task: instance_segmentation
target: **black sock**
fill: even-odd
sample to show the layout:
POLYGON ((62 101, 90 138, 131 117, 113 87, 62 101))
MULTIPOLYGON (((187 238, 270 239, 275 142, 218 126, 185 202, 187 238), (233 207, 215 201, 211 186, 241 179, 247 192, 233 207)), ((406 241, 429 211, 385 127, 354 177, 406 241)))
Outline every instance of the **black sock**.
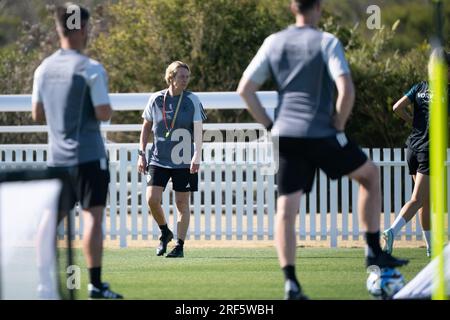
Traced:
POLYGON ((179 246, 183 247, 184 243, 184 241, 180 239, 178 239, 177 242, 177 246, 179 246))
POLYGON ((96 267, 92 268, 89 268, 90 282, 92 284, 97 288, 100 288, 101 286, 101 267, 96 267))
POLYGON ((380 233, 379 231, 374 233, 366 232, 365 235, 366 242, 369 249, 367 253, 365 254, 369 257, 373 256, 371 255, 378 256, 382 251, 380 244, 380 233))
POLYGON ((294 282, 300 289, 300 285, 296 277, 295 268, 296 267, 292 265, 288 265, 282 268, 285 278, 285 280, 290 280, 294 282))
POLYGON ((169 229, 167 224, 163 225, 159 225, 160 231, 161 229, 162 234, 164 234, 168 233, 169 229))

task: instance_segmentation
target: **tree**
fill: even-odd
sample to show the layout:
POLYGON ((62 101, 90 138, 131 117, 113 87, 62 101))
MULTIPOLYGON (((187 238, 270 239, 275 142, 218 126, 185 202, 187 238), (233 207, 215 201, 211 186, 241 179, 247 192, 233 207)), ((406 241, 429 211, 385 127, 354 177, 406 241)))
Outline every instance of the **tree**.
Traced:
MULTIPOLYGON (((167 65, 173 60, 183 60, 192 67, 191 91, 235 91, 243 71, 268 35, 294 22, 286 0, 216 0, 212 1, 192 0, 123 0, 107 6, 99 4, 92 12, 92 24, 88 54, 103 63, 109 75, 111 92, 151 92, 164 88, 164 72, 167 65)), ((325 11, 320 28, 337 35, 345 47, 357 90, 356 103, 348 128, 348 133, 362 145, 369 147, 401 147, 410 128, 394 115, 391 110, 392 105, 413 83, 426 78, 426 66, 428 47, 426 43, 419 44, 415 49, 400 53, 395 46, 397 22, 393 27, 374 31, 371 39, 367 40, 363 26, 349 26, 341 17, 325 11)), ((33 72, 42 59, 57 48, 54 25, 47 12, 37 24, 23 28, 23 33, 16 43, 0 49, 0 92, 15 93, 30 93, 33 72)), ((246 110, 237 111, 208 111, 209 122, 253 122, 246 110)), ((113 123, 140 123, 142 112, 120 112, 113 117, 113 123)), ((0 114, 0 122, 10 124, 31 124, 30 115, 10 115, 0 114)), ((107 134, 114 142, 138 142, 138 133, 107 134)), ((45 136, 18 136, 15 141, 45 141, 45 136)), ((12 136, 2 135, 0 143, 11 142, 12 136)), ((269 82, 261 90, 275 90, 274 83, 269 82)))

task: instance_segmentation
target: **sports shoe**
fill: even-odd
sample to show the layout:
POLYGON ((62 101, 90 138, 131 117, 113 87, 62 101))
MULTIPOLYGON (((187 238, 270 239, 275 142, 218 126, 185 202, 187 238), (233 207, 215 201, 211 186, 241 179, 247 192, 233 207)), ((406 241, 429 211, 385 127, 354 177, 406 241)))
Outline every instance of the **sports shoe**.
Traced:
POLYGON ((392 254, 393 247, 394 237, 393 231, 390 229, 386 229, 382 234, 383 239, 385 243, 384 248, 383 246, 383 251, 387 252, 388 254, 392 254))
POLYGON ((90 299, 123 299, 123 296, 110 290, 110 286, 107 282, 103 282, 101 288, 97 288, 92 283, 88 284, 88 288, 89 296, 90 299))
POLYGON ((293 285, 293 281, 286 281, 285 286, 285 293, 284 300, 308 300, 308 297, 304 295, 302 291, 301 286, 293 285))
POLYGON ((426 252, 427 257, 431 258, 431 248, 428 248, 427 247, 426 252))
POLYGON ((405 265, 409 263, 409 260, 403 259, 399 259, 394 257, 390 254, 386 252, 383 251, 378 255, 374 257, 367 257, 366 260, 366 266, 368 267, 374 265, 378 266, 380 268, 392 268, 399 267, 405 265))
POLYGON ((171 252, 166 255, 166 258, 180 258, 184 257, 183 247, 179 245, 176 245, 172 250, 171 252))
POLYGON ((167 245, 173 238, 173 233, 169 230, 165 233, 163 233, 159 239, 160 241, 160 243, 156 250, 156 254, 157 256, 161 256, 165 254, 167 250, 167 245))

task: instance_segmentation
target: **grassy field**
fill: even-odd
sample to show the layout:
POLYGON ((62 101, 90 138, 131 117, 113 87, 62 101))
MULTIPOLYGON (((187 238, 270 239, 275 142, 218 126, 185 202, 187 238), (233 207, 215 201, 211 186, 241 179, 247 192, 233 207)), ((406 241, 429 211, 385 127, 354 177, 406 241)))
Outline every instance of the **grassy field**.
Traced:
MULTIPOLYGON (((185 249, 185 259, 170 259, 155 256, 154 249, 135 248, 121 249, 105 249, 103 280, 111 283, 112 288, 123 294, 126 299, 175 300, 196 299, 203 300, 238 300, 283 299, 283 277, 278 265, 275 248, 190 248, 185 249)), ((371 299, 365 288, 366 275, 362 249, 348 248, 338 249, 316 248, 299 248, 297 255, 297 273, 307 295, 312 299, 371 299)), ((409 265, 400 269, 408 282, 428 263, 424 248, 400 248, 395 250, 395 255, 411 259, 409 265)), ((80 249, 75 249, 75 261, 82 269, 81 287, 76 294, 78 299, 87 299, 86 285, 88 279, 82 254, 80 249)))

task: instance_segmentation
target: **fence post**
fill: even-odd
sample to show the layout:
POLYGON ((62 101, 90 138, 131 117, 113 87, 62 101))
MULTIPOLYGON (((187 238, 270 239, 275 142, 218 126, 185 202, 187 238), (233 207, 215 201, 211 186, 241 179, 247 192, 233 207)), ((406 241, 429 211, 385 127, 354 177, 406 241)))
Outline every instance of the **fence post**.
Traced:
POLYGON ((320 190, 319 194, 320 208, 320 239, 322 240, 326 240, 327 238, 327 226, 328 204, 328 197, 327 182, 328 178, 324 172, 320 171, 319 175, 320 179, 320 190))
MULTIPOLYGON (((315 174, 314 184, 313 182, 312 190, 309 195, 309 203, 310 211, 309 209, 310 223, 310 239, 315 241, 316 237, 316 223, 317 203, 317 174, 315 174)), ((306 200, 306 195, 305 197, 305 202, 306 200)))
POLYGON ((128 213, 127 196, 128 192, 127 187, 127 178, 128 156, 126 148, 120 148, 119 154, 120 168, 119 178, 120 188, 120 194, 119 198, 120 204, 120 212, 119 210, 120 218, 120 247, 123 248, 127 247, 127 233, 128 235, 127 226, 127 219, 128 213))
POLYGON ((204 172, 205 182, 204 180, 205 188, 204 206, 205 214, 205 239, 210 241, 211 237, 211 219, 212 205, 211 196, 212 192, 211 181, 212 177, 211 173, 212 169, 211 168, 212 164, 207 162, 204 166, 204 172))
POLYGON ((338 184, 337 180, 332 180, 330 183, 330 215, 331 213, 330 222, 330 246, 333 248, 337 248, 338 236, 337 214, 338 206, 338 184))
POLYGON ((110 162, 110 181, 109 204, 109 209, 110 231, 109 235, 111 240, 115 240, 117 236, 117 228, 116 224, 117 212, 117 162, 110 162))
MULTIPOLYGON (((227 159, 225 163, 225 203, 226 225, 226 239, 231 241, 233 232, 232 227, 232 221, 233 217, 232 212, 232 196, 233 198, 232 189, 233 180, 232 177, 232 167, 234 165, 231 159, 227 159)), ((229 150, 228 154, 232 155, 232 150, 229 150)))
MULTIPOLYGON (((131 170, 131 191, 130 195, 131 199, 131 219, 132 217, 131 226, 131 232, 133 240, 137 240, 139 232, 138 227, 138 214, 137 216, 138 208, 138 175, 137 166, 138 156, 137 151, 130 150, 131 154, 131 162, 129 167, 131 170)), ((128 178, 128 174, 127 177, 128 178)))
POLYGON ((342 239, 344 240, 348 240, 348 235, 349 231, 348 227, 349 203, 349 178, 346 176, 344 176, 341 181, 341 204, 342 226, 342 239))

